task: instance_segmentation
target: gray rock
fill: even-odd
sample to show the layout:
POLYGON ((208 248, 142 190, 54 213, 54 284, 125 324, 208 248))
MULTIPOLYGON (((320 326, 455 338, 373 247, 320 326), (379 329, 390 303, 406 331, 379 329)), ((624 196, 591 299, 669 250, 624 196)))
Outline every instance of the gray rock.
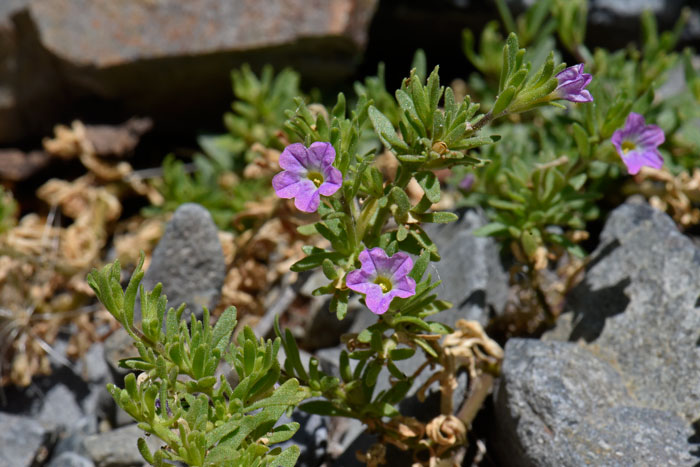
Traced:
POLYGON ((98 341, 90 347, 83 357, 82 362, 82 374, 85 380, 91 383, 100 384, 106 383, 109 379, 109 368, 105 361, 105 352, 104 345, 98 341))
POLYGON ((154 116, 159 123, 172 129, 187 129, 201 125, 202 115, 220 115, 221 103, 231 99, 230 70, 249 61, 256 69, 269 62, 278 69, 292 65, 314 84, 341 81, 354 74, 358 56, 364 47, 377 0, 306 1, 302 0, 249 0, 232 2, 219 0, 161 1, 125 0, 117 10, 109 0, 3 0, 0 4, 0 84, 0 142, 5 143, 45 132, 73 102, 68 96, 101 100, 111 109, 111 116, 120 111, 122 117, 143 114, 154 116), (13 24, 4 30, 2 24, 12 15, 13 24))
POLYGON ((139 429, 135 423, 115 430, 100 434, 87 437, 84 442, 87 455, 94 463, 98 467, 134 467, 143 465, 145 461, 141 456, 137 447, 137 440, 140 436, 145 438, 151 452, 159 449, 162 444, 158 439, 153 436, 145 437, 144 432, 139 429))
POLYGON ((0 467, 31 467, 37 462, 42 462, 48 452, 47 444, 49 432, 39 422, 28 417, 12 415, 0 412, 0 455, 0 467))
POLYGON ((700 251, 691 240, 680 233, 669 217, 645 204, 628 203, 611 212, 600 238, 600 244, 592 256, 583 282, 573 290, 568 300, 566 313, 559 318, 556 328, 544 336, 545 341, 513 339, 507 343, 501 381, 495 396, 497 431, 494 435, 499 457, 513 465, 693 465, 697 463, 693 424, 700 418, 700 350, 697 345, 700 334, 700 316, 697 312, 696 301, 700 295, 700 251))
MULTIPOLYGON (((187 203, 178 207, 167 225, 163 236, 154 250, 151 263, 143 278, 142 284, 145 290, 150 291, 160 282, 163 286, 163 293, 168 297, 168 307, 178 308, 182 303, 188 304, 182 319, 189 319, 192 312, 200 319, 205 306, 212 310, 218 303, 226 272, 225 260, 217 229, 209 212, 199 204, 187 203)), ((118 367, 119 360, 137 355, 131 339, 123 329, 118 329, 105 342, 105 358, 116 384, 120 385, 128 370, 118 367)), ((134 320, 137 324, 141 319, 140 301, 137 299, 134 314, 134 320)))
MULTIPOLYGON (((209 212, 199 204, 187 203, 178 207, 167 225, 163 236, 153 252, 151 263, 144 276, 143 283, 145 290, 152 290, 158 282, 163 284, 163 293, 168 297, 168 307, 178 308, 183 302, 188 306, 182 317, 187 319, 191 313, 201 318, 203 307, 214 308, 219 300, 226 272, 225 261, 221 244, 218 237, 218 230, 209 212)), ((135 310, 135 321, 139 321, 141 316, 140 307, 135 310)))
POLYGON ((55 458, 65 453, 70 453, 85 456, 86 452, 84 445, 84 441, 86 437, 97 434, 98 430, 98 421, 96 416, 92 414, 88 414, 76 422, 72 424, 68 431, 57 443, 52 453, 53 457, 55 458))
POLYGON ((38 411, 36 419, 49 428, 65 430, 71 427, 75 424, 83 417, 83 413, 74 395, 69 388, 62 384, 57 384, 48 391, 43 399, 38 399, 36 402, 41 405, 38 411))
POLYGON ((449 224, 431 224, 425 229, 436 245, 441 256, 441 260, 434 264, 434 269, 428 271, 436 279, 442 280, 442 284, 436 289, 438 297, 453 303, 453 308, 436 315, 437 319, 449 325, 453 324, 460 318, 479 321, 485 327, 489 319, 503 310, 508 296, 508 279, 499 260, 499 247, 492 237, 475 237, 471 232, 487 223, 483 211, 470 209, 459 212, 460 220, 449 224))
POLYGON ((569 340, 583 340, 590 343, 590 349, 601 354, 620 370, 628 385, 635 388, 635 395, 645 406, 676 411, 690 421, 700 418, 700 348, 697 344, 700 337, 700 315, 697 308, 700 295, 700 251, 689 238, 680 233, 667 215, 644 204, 627 204, 616 209, 610 216, 601 235, 600 244, 593 255, 584 280, 572 293, 568 300, 567 311, 553 333, 569 340))
POLYGON ((94 467, 95 465, 91 460, 76 453, 72 452, 65 452, 55 457, 49 462, 48 467, 94 467))

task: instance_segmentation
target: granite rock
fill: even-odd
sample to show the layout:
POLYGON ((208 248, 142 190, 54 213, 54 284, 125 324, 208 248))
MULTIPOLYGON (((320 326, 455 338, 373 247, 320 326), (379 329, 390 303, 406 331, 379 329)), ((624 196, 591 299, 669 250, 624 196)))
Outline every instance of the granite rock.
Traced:
POLYGON ((161 442, 153 436, 148 437, 144 437, 143 431, 138 428, 137 424, 132 424, 112 431, 87 437, 84 442, 84 446, 88 457, 93 461, 96 467, 133 467, 142 466, 145 462, 141 456, 137 448, 137 440, 140 436, 145 438, 151 452, 160 448, 161 442))
POLYGON ((355 72, 358 58, 366 43, 377 0, 341 0, 329 2, 324 0, 243 0, 239 1, 207 0, 177 1, 121 0, 118 7, 110 0, 3 0, 0 4, 0 143, 7 143, 31 135, 40 135, 68 113, 90 108, 91 102, 99 102, 110 116, 129 117, 136 114, 153 116, 162 128, 183 129, 200 126, 203 119, 220 115, 231 96, 229 74, 231 69, 249 62, 255 69, 271 62, 278 69, 291 65, 314 84, 343 81, 355 72))
POLYGON ((667 215, 642 203, 626 203, 612 212, 600 237, 600 244, 591 257, 584 279, 568 296, 566 312, 559 318, 556 328, 544 336, 544 341, 513 339, 507 342, 501 380, 495 395, 496 429, 492 436, 499 459, 515 465, 695 465, 698 461, 696 422, 700 419, 700 347, 700 314, 696 305, 700 292, 700 251, 690 239, 681 234, 667 215))
POLYGON ((53 458, 47 465, 47 467, 94 467, 95 465, 91 460, 76 453, 72 452, 65 452, 53 458))
POLYGON ((47 429, 43 427, 41 423, 28 417, 12 415, 0 412, 0 424, 3 428, 0 432, 0 467, 30 467, 43 460, 47 453, 47 443, 49 436, 47 429))
MULTIPOLYGON (((187 319, 192 312, 198 317, 202 317, 203 307, 207 307, 211 310, 218 304, 226 272, 225 260, 217 229, 209 212, 199 204, 187 203, 178 207, 167 225, 163 236, 153 251, 151 262, 142 283, 145 290, 151 290, 160 282, 163 286, 163 293, 168 297, 168 307, 178 308, 182 303, 188 304, 183 318, 187 319)), ((136 306, 134 321, 139 321, 141 317, 140 307, 136 306)))
POLYGON ((59 383, 50 389, 43 398, 36 401, 40 406, 36 418, 40 422, 49 428, 61 430, 69 429, 83 417, 83 413, 80 406, 76 400, 74 393, 66 386, 59 383))
POLYGON ((449 325, 453 325, 457 319, 477 320, 482 326, 486 326, 490 318, 502 311, 508 297, 508 278, 499 260, 499 246, 492 237, 475 237, 472 232, 487 223, 484 213, 479 209, 469 209, 458 212, 459 220, 449 224, 431 224, 427 226, 426 231, 437 246, 442 259, 427 271, 435 279, 443 281, 435 291, 440 298, 453 303, 453 308, 442 312, 434 317, 449 325))

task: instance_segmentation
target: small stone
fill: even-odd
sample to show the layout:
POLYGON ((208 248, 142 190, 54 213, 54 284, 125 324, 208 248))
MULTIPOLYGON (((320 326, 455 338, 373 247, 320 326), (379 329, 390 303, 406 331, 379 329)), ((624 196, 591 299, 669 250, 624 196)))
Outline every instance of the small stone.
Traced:
POLYGON ((72 452, 63 452, 63 453, 53 458, 49 463, 47 467, 94 467, 95 465, 91 460, 76 453, 72 452))
POLYGON ((44 398, 36 401, 41 404, 41 408, 38 412, 36 419, 48 427, 64 429, 69 428, 75 424, 83 417, 83 413, 73 394, 69 388, 62 384, 58 384, 47 392, 44 398))
POLYGON ((157 451, 163 443, 154 436, 145 436, 144 432, 138 428, 137 424, 132 424, 106 433, 90 436, 85 439, 84 444, 87 455, 94 463, 98 467, 135 467, 143 465, 145 462, 137 448, 137 439, 141 437, 145 438, 151 452, 157 451))
MULTIPOLYGON (((218 230, 210 214, 202 205, 187 203, 178 207, 167 225, 163 236, 154 250, 150 266, 144 275, 143 286, 145 290, 150 291, 159 283, 163 283, 163 293, 168 297, 168 306, 176 309, 183 303, 188 304, 183 318, 188 319, 191 312, 201 319, 204 306, 213 310, 218 303, 226 272, 226 266, 222 248, 218 235, 218 230)), ((135 312, 135 321, 141 321, 141 309, 137 306, 135 312)))
POLYGON ((90 347, 83 357, 83 375, 86 381, 93 383, 99 383, 103 384, 107 382, 109 378, 109 368, 105 360, 105 353, 104 344, 97 342, 90 347))
POLYGON ((85 455, 86 452, 83 443, 85 438, 98 432, 98 426, 97 417, 92 414, 88 414, 70 426, 65 434, 57 443, 51 455, 55 457, 68 452, 81 455, 85 455))
POLYGON ((27 417, 12 415, 0 412, 0 454, 0 467, 30 467, 46 453, 46 445, 49 433, 38 421, 27 417))

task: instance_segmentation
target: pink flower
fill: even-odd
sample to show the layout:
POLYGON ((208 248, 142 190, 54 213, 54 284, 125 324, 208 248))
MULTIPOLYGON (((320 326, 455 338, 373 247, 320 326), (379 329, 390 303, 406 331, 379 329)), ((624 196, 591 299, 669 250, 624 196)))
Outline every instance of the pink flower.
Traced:
POLYGON ((365 303, 374 314, 383 314, 388 310, 390 303, 394 297, 406 298, 415 295, 416 285, 415 280, 408 276, 413 267, 413 263, 408 254, 400 252, 388 257, 385 251, 377 247, 360 253, 359 257, 361 268, 348 273, 346 277, 346 283, 349 288, 359 293, 365 294, 365 303))
POLYGON ((579 64, 565 69, 556 75, 558 81, 558 85, 554 92, 562 99, 580 103, 593 101, 593 98, 589 91, 584 89, 592 81, 592 75, 587 73, 583 73, 584 64, 579 64))
POLYGON ((663 159, 657 147, 665 142, 665 136, 662 130, 656 125, 645 125, 645 121, 643 116, 637 113, 631 112, 627 118, 624 128, 615 131, 612 136, 611 140, 621 158, 627 167, 629 173, 633 175, 638 173, 642 166, 648 166, 659 170, 663 164, 663 159))
POLYGON ((272 184, 277 196, 287 199, 295 197, 295 206, 300 210, 306 212, 316 212, 320 203, 320 195, 331 196, 342 186, 342 174, 338 169, 332 166, 336 154, 332 144, 325 142, 314 142, 308 149, 302 143, 295 143, 286 147, 280 156, 279 162, 280 166, 284 170, 273 177, 272 184))

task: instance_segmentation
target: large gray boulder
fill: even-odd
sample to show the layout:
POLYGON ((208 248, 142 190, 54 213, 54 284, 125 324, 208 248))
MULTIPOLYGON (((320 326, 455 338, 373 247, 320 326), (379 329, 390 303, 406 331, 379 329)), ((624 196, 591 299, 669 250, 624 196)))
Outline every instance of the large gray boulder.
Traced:
POLYGON ((514 339, 507 343, 501 381, 495 396, 497 430, 493 440, 498 446, 495 452, 511 465, 694 465, 699 461, 693 439, 693 423, 700 419, 700 314, 696 306, 700 291, 700 251, 689 238, 680 233, 667 215, 644 204, 627 203, 612 212, 601 235, 599 246, 593 254, 583 281, 569 296, 566 312, 559 318, 556 328, 544 337, 545 341, 514 339))

